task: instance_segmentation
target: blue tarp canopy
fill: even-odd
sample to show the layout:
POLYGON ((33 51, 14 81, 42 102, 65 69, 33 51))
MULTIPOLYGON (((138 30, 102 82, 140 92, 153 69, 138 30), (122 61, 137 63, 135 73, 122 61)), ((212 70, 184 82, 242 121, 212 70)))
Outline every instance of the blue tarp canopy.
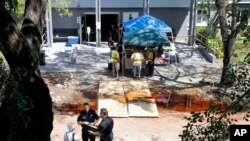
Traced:
POLYGON ((160 32, 172 32, 172 29, 163 21, 149 15, 144 15, 133 19, 126 22, 125 21, 123 28, 124 26, 125 32, 127 32, 136 31, 136 30, 148 28, 149 29, 153 29, 160 32))
POLYGON ((125 45, 152 46, 162 46, 169 45, 169 41, 166 34, 168 32, 172 32, 172 29, 168 26, 162 21, 156 18, 149 15, 144 15, 126 22, 124 24, 124 28, 125 30, 123 38, 123 44, 125 45))
POLYGON ((123 42, 124 45, 144 46, 164 46, 169 45, 169 41, 167 37, 166 33, 153 30, 154 29, 144 28, 146 29, 141 29, 129 32, 126 32, 124 33, 123 42))

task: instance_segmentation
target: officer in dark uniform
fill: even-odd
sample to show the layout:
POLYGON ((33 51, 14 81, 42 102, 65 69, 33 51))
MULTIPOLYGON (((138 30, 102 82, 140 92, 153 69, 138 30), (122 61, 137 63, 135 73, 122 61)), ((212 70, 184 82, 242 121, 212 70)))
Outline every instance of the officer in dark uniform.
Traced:
POLYGON ((83 106, 84 106, 84 110, 81 111, 80 114, 77 119, 78 124, 82 126, 82 140, 84 141, 88 141, 89 138, 90 140, 91 141, 95 141, 95 136, 89 134, 88 130, 88 126, 86 125, 92 124, 94 125, 97 121, 99 118, 95 111, 91 109, 90 110, 90 106, 89 103, 84 103, 83 106))
POLYGON ((99 124, 98 129, 96 132, 90 131, 89 130, 90 134, 91 134, 95 136, 100 136, 100 141, 112 141, 113 139, 113 127, 114 123, 112 118, 108 116, 108 112, 106 108, 102 108, 100 112, 100 116, 102 119, 101 123, 99 124))

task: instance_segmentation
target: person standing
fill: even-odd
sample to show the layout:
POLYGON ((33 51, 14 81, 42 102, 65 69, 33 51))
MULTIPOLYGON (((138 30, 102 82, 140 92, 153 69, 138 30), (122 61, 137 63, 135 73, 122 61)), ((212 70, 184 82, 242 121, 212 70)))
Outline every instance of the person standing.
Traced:
POLYGON ((115 46, 111 47, 111 55, 112 69, 113 76, 119 77, 120 62, 120 59, 119 54, 117 50, 117 47, 113 47, 115 46))
POLYGON ((139 47, 136 47, 135 50, 136 51, 132 54, 131 59, 133 66, 133 75, 134 75, 133 77, 135 78, 138 72, 138 76, 140 79, 141 75, 141 71, 142 65, 144 61, 144 57, 142 53, 140 51, 139 47))
POLYGON ((117 46, 117 50, 119 54, 120 62, 120 66, 119 71, 122 72, 122 67, 123 61, 122 63, 123 59, 123 45, 118 43, 117 42, 116 48, 117 46))
POLYGON ((100 136, 100 141, 112 141, 113 139, 113 130, 112 132, 114 124, 114 123, 113 119, 109 116, 108 115, 108 110, 106 108, 102 108, 100 111, 100 116, 102 119, 101 123, 98 126, 98 130, 96 132, 92 131, 89 131, 90 134, 96 136, 100 136))
POLYGON ((147 50, 147 59, 148 63, 147 64, 148 68, 148 72, 147 76, 152 77, 154 70, 154 65, 155 55, 156 57, 153 47, 148 47, 147 50))
POLYGON ((124 30, 123 25, 123 21, 121 19, 119 26, 119 44, 122 44, 123 42, 123 34, 124 30))
POLYGON ((94 125, 98 120, 99 118, 95 111, 91 109, 90 110, 90 106, 89 103, 86 102, 83 104, 84 108, 80 113, 80 114, 77 119, 78 124, 82 126, 82 140, 84 141, 88 141, 89 138, 90 140, 91 141, 95 141, 95 136, 89 134, 87 125, 92 124, 94 125))
POLYGON ((66 133, 65 131, 64 137, 64 141, 79 141, 82 139, 75 133, 74 132, 75 128, 73 123, 71 122, 67 124, 68 131, 66 133))
POLYGON ((118 39, 118 32, 116 28, 115 29, 114 25, 111 25, 111 29, 109 35, 110 33, 110 38, 111 36, 112 40, 116 42, 118 39))

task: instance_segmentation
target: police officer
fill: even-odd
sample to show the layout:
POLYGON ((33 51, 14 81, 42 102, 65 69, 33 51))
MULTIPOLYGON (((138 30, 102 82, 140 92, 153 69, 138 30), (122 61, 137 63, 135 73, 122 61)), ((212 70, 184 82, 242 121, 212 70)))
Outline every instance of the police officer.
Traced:
POLYGON ((82 140, 84 141, 88 141, 89 138, 90 140, 91 141, 95 141, 95 136, 94 136, 90 134, 89 134, 87 125, 90 124, 95 124, 99 118, 95 111, 91 109, 90 110, 90 106, 89 103, 86 102, 83 104, 84 108, 80 113, 80 114, 77 119, 78 124, 82 126, 82 140))
POLYGON ((96 132, 90 131, 89 131, 91 135, 98 136, 100 136, 100 141, 112 141, 113 139, 113 127, 114 123, 112 118, 108 116, 108 112, 106 108, 102 108, 100 111, 100 116, 102 119, 101 123, 99 124, 98 129, 96 132))
POLYGON ((147 76, 151 77, 152 76, 154 71, 154 67, 155 53, 153 49, 153 47, 148 47, 147 50, 147 57, 148 65, 147 63, 148 68, 148 72, 147 76))

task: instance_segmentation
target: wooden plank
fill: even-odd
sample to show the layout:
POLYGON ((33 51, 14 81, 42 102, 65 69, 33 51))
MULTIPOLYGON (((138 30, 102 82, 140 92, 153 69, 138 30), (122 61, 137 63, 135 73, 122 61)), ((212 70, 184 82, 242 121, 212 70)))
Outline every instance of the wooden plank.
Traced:
POLYGON ((128 108, 129 116, 132 117, 159 117, 159 115, 158 110, 156 105, 155 100, 154 98, 135 98, 133 99, 129 99, 128 102, 128 108))
POLYGON ((103 108, 107 108, 108 111, 110 116, 115 117, 128 117, 127 103, 124 95, 123 84, 122 82, 116 81, 101 81, 99 85, 98 104, 98 110, 100 113, 100 109, 103 108))
POLYGON ((143 81, 139 80, 140 81, 133 80, 135 81, 130 81, 124 82, 124 91, 125 95, 127 98, 132 97, 152 97, 152 96, 148 87, 147 81, 143 81))
POLYGON ((124 95, 123 84, 122 82, 116 81, 101 81, 99 85, 99 96, 101 95, 106 96, 116 94, 120 95, 124 95))
POLYGON ((152 96, 149 90, 148 86, 147 81, 123 81, 125 82, 117 81, 102 81, 99 86, 98 103, 98 111, 100 112, 101 107, 102 108, 107 108, 109 112, 109 115, 113 117, 129 117, 127 116, 134 117, 159 117, 159 116, 155 100, 152 96), (126 94, 123 93, 125 92, 126 94))
MULTIPOLYGON (((124 103, 111 98, 109 99, 99 99, 98 102, 98 109, 99 113, 101 108, 106 108, 108 111, 109 112, 109 116, 114 117, 128 117, 127 103, 124 103)), ((125 98, 124 99, 125 101, 125 98)))

